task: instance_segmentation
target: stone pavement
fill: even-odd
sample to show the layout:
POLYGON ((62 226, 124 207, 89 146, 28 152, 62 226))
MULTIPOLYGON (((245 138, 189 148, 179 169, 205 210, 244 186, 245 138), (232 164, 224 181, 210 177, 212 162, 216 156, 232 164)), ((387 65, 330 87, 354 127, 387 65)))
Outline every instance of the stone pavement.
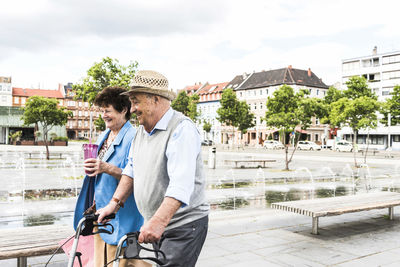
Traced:
POLYGON ((386 220, 387 210, 375 210, 331 217, 321 217, 320 222, 320 235, 311 235, 311 221, 310 217, 269 209, 258 209, 256 210, 243 210, 216 212, 211 214, 209 234, 197 265, 201 267, 218 266, 330 266, 400 266, 400 221, 398 217, 393 221, 386 220))

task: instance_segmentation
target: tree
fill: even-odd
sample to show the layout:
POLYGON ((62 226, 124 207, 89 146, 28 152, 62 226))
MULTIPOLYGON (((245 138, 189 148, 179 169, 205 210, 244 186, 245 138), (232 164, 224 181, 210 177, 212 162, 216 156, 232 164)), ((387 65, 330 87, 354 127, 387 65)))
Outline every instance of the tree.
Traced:
POLYGON ((398 85, 393 88, 393 91, 389 94, 391 94, 391 98, 389 98, 384 102, 382 113, 384 117, 381 121, 381 122, 387 126, 389 126, 389 113, 391 117, 390 122, 390 126, 392 126, 400 124, 400 85, 398 85))
POLYGON ((94 122, 94 124, 96 128, 96 130, 100 131, 104 131, 106 128, 105 122, 102 118, 100 114, 99 116, 94 122))
POLYGON ((347 126, 351 128, 354 136, 353 141, 353 152, 355 167, 358 167, 356 156, 356 152, 357 136, 360 129, 376 128, 378 120, 377 114, 381 107, 381 105, 377 100, 377 96, 370 90, 364 77, 355 77, 350 78, 346 83, 348 89, 343 92, 343 97, 336 101, 330 104, 330 108, 329 121, 336 126, 347 126))
MULTIPOLYGON (((276 128, 283 134, 283 142, 285 145, 285 170, 289 170, 289 165, 297 148, 297 144, 300 138, 295 138, 295 146, 289 158, 288 147, 286 137, 288 134, 295 133, 296 128, 298 127, 303 130, 307 128, 311 123, 311 119, 314 115, 320 117, 324 107, 323 102, 317 99, 308 97, 308 91, 301 90, 297 93, 295 93, 293 88, 287 85, 283 85, 273 93, 273 97, 269 97, 266 104, 267 105, 267 109, 264 120, 266 121, 266 125, 272 127, 276 128)), ((299 137, 299 135, 295 135, 295 137, 299 137)))
POLYGON ((228 126, 232 126, 232 137, 234 141, 234 131, 236 127, 244 134, 247 130, 255 125, 254 121, 255 117, 250 111, 249 107, 245 101, 239 101, 236 96, 235 92, 229 88, 223 91, 220 102, 221 106, 217 111, 218 116, 217 120, 224 124, 228 126))
POLYGON ((77 99, 82 99, 82 101, 88 102, 92 105, 96 96, 100 91, 106 87, 111 86, 120 86, 127 89, 130 87, 130 83, 137 69, 138 63, 135 61, 126 66, 120 65, 118 59, 112 59, 109 57, 104 57, 101 62, 95 62, 92 67, 91 66, 87 72, 87 76, 83 79, 81 83, 75 84, 72 87, 73 91, 75 91, 77 99))
POLYGON ((197 110, 197 104, 199 101, 199 96, 196 94, 191 95, 193 96, 188 96, 186 92, 182 91, 178 94, 177 98, 172 101, 171 106, 174 110, 181 112, 185 115, 192 119, 193 121, 197 121, 197 119, 200 114, 197 110))
POLYGON ((66 107, 57 107, 58 101, 55 99, 51 99, 39 96, 33 96, 28 98, 25 108, 23 108, 24 112, 22 116, 22 120, 24 121, 24 125, 28 125, 37 123, 42 126, 43 132, 43 137, 46 148, 46 153, 47 159, 49 159, 48 138, 48 133, 53 127, 57 125, 61 126, 66 124, 69 117, 73 116, 71 111, 66 111, 66 107))
POLYGON ((207 133, 207 138, 208 136, 208 135, 210 132, 212 127, 211 123, 207 122, 204 122, 203 126, 203 130, 207 133))

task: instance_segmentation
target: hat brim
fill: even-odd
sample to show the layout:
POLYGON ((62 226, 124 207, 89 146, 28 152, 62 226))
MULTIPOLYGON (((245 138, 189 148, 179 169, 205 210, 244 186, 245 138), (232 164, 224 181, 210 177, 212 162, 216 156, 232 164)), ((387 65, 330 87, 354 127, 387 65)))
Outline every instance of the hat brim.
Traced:
POLYGON ((121 95, 126 95, 130 96, 136 93, 145 93, 157 95, 161 96, 168 99, 172 101, 173 100, 176 98, 176 94, 172 91, 159 89, 150 88, 142 87, 132 87, 129 91, 121 93, 121 95))

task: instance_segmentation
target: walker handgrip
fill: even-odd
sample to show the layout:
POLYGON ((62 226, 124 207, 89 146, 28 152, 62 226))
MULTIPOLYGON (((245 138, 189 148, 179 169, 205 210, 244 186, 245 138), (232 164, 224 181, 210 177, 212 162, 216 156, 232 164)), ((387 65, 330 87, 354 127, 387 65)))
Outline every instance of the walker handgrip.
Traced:
MULTIPOLYGON (((88 214, 90 215, 85 215, 86 220, 88 221, 92 220, 90 221, 97 221, 99 216, 99 214, 88 214)), ((104 220, 109 220, 114 219, 116 215, 115 214, 115 213, 108 215, 104 217, 104 220)))

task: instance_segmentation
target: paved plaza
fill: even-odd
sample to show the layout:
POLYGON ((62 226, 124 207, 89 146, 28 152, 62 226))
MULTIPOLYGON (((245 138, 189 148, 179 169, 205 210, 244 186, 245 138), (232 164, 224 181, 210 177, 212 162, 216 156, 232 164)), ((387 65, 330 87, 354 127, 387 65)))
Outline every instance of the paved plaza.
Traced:
MULTIPOLYGON (((228 266, 350 266, 400 266, 400 208, 395 208, 395 219, 391 222, 387 217, 388 209, 366 211, 330 217, 321 217, 319 228, 320 235, 311 235, 311 217, 270 209, 262 200, 246 207, 232 210, 213 209, 210 214, 210 223, 208 236, 197 265, 201 267, 228 266)), ((304 175, 295 171, 287 172, 282 172, 284 164, 282 151, 267 151, 260 148, 247 148, 243 150, 231 150, 220 147, 217 150, 217 169, 207 169, 207 184, 216 184, 233 173, 238 180, 252 179, 260 173, 260 169, 254 168, 243 168, 233 169, 226 160, 236 158, 263 158, 276 159, 276 162, 270 164, 261 171, 266 178, 278 178, 289 175, 304 175)), ((327 151, 303 152, 296 152, 291 168, 296 169, 306 167, 315 175, 326 172, 328 167, 333 173, 339 174, 353 165, 352 154, 327 151)), ((389 158, 383 153, 373 156, 368 156, 367 161, 370 171, 374 175, 384 175, 397 178, 400 155, 395 153, 389 158)), ((28 263, 32 266, 43 266, 49 257, 28 258, 28 263)), ((50 266, 66 266, 66 256, 62 254, 56 256, 50 266)), ((16 266, 16 260, 0 261, 0 266, 16 266)), ((72 144, 66 150, 79 151, 79 144, 72 144)), ((203 147, 203 154, 206 164, 208 159, 208 147, 203 147)), ((73 201, 69 200, 68 208, 73 206, 73 201)), ((0 148, 14 149, 10 146, 1 146, 0 148)), ((36 174, 37 178, 39 183, 40 174, 36 174)), ((53 151, 61 148, 52 147, 53 151)), ((28 148, 18 147, 22 150, 28 148)), ((41 205, 38 201, 35 205, 41 205)))

